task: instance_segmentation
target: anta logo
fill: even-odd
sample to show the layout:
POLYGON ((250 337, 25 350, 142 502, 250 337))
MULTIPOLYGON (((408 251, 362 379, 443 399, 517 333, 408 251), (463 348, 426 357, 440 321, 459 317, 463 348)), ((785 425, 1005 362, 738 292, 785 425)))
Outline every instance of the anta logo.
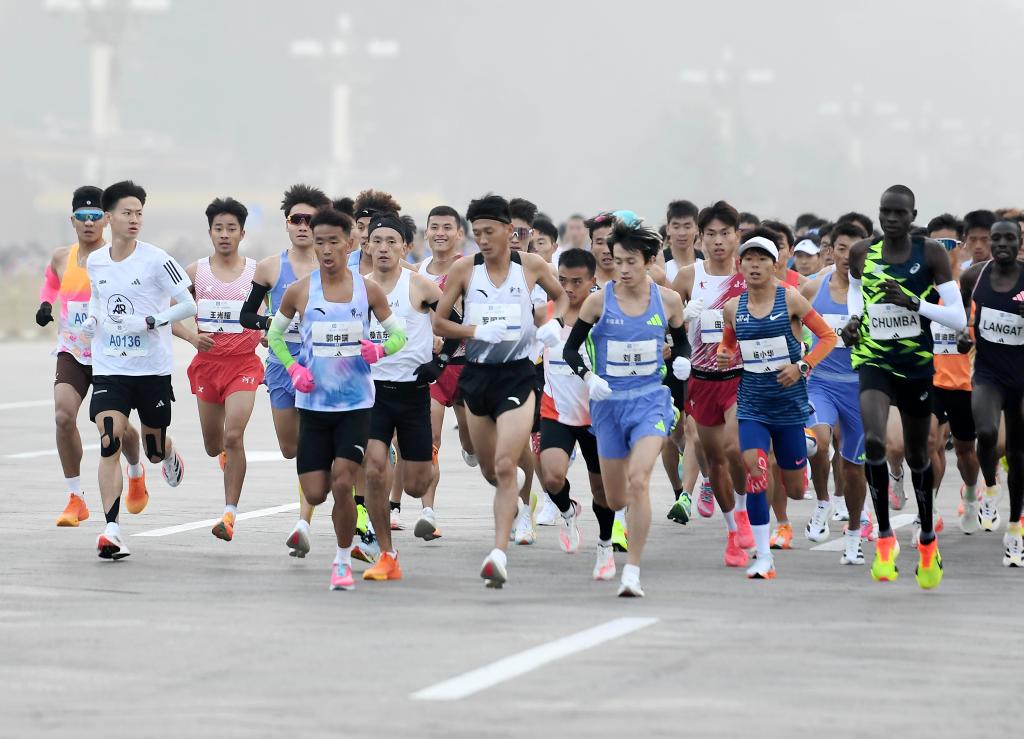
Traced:
POLYGON ((699 283, 699 288, 703 290, 704 289, 705 289, 707 284, 706 281, 702 280, 699 283))
POLYGON ((517 286, 513 286, 515 287, 510 288, 510 295, 516 296, 520 296, 521 294, 521 288, 517 286))
POLYGON ((911 274, 915 274, 919 271, 920 267, 920 263, 914 263, 909 270, 910 275, 911 274))
POLYGON ((357 317, 355 316, 359 315, 359 311, 357 309, 353 308, 351 310, 351 316, 353 317, 357 317))

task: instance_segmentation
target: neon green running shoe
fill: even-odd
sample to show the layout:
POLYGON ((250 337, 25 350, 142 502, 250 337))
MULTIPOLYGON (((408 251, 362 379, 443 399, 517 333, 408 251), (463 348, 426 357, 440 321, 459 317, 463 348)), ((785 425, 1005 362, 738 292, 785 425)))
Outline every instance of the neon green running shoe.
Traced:
POLYGON ((940 584, 943 574, 942 559, 937 546, 937 538, 926 544, 920 544, 918 548, 919 556, 919 562, 915 571, 915 575, 918 585, 923 589, 933 589, 940 584))
POLYGON ((880 537, 876 542, 875 556, 871 569, 871 575, 874 581, 892 582, 898 578, 898 569, 896 563, 900 550, 899 543, 895 536, 890 534, 886 537, 880 537))
POLYGON ((362 504, 357 504, 357 514, 356 531, 360 536, 364 536, 368 530, 368 524, 369 522, 367 508, 362 504))
POLYGON ((613 525, 612 538, 612 543, 614 551, 623 552, 628 552, 628 533, 623 522, 616 520, 613 525))
POLYGON ((692 503, 690 495, 684 489, 680 494, 668 513, 667 518, 682 525, 686 525, 690 519, 692 503))

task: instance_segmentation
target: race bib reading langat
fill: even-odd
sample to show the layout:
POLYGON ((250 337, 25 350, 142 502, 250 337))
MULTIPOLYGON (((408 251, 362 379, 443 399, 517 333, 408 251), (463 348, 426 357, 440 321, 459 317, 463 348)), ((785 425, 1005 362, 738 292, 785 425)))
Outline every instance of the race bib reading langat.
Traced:
POLYGON ((979 323, 979 333, 982 338, 989 342, 1015 346, 1024 345, 1024 318, 1018 315, 982 306, 979 323))

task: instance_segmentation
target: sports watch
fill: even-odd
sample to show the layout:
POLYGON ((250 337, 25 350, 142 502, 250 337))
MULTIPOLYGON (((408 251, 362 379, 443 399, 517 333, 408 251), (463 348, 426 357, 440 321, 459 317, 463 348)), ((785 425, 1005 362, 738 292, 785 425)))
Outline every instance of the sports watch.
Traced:
POLYGON ((806 379, 811 369, 811 366, 805 360, 801 360, 796 363, 796 365, 801 376, 801 377, 806 379))

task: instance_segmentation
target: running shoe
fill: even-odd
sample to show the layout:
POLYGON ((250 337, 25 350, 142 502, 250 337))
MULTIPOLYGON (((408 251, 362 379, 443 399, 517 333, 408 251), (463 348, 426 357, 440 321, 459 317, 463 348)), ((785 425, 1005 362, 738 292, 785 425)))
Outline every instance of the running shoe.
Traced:
POLYGON ((382 552, 380 557, 374 565, 363 572, 362 579, 367 580, 383 581, 386 580, 398 580, 402 579, 402 572, 398 560, 397 554, 393 557, 387 552, 382 552))
POLYGON ((514 525, 514 540, 517 545, 533 545, 536 541, 536 535, 529 508, 524 506, 523 511, 517 519, 514 525))
POLYGON ((943 572, 942 559, 937 546, 937 538, 933 538, 929 543, 918 545, 919 562, 915 571, 915 575, 918 585, 923 589, 932 589, 938 586, 942 579, 943 572))
POLYGON ((942 516, 936 513, 934 514, 933 529, 936 534, 943 533, 944 531, 944 521, 942 516))
POLYGON ((667 515, 668 519, 683 525, 687 524, 691 517, 692 507, 692 501, 688 492, 684 490, 679 495, 667 515))
POLYGON ((507 573, 506 566, 497 559, 492 552, 484 561, 481 568, 480 576, 485 582, 485 586, 489 588, 501 589, 507 580, 507 573))
POLYGON ((420 517, 417 521, 414 528, 414 535, 426 541, 431 541, 441 537, 441 531, 436 527, 435 516, 433 511, 421 513, 420 517))
POLYGON ((125 497, 125 506, 127 511, 132 514, 138 514, 142 512, 148 503, 149 497, 145 479, 145 470, 143 466, 143 474, 137 478, 133 478, 128 475, 126 470, 125 476, 127 479, 127 493, 125 497))
POLYGON ((286 541, 290 556, 298 558, 303 558, 310 552, 310 541, 308 528, 297 523, 286 541))
POLYGON ((617 593, 617 597, 644 597, 644 592, 640 584, 639 576, 628 577, 624 571, 617 593))
POLYGON ((359 541, 355 542, 352 548, 351 555, 354 558, 367 563, 372 564, 376 563, 381 555, 381 550, 377 539, 372 531, 368 531, 359 535, 359 541))
POLYGON ((865 565, 865 558, 863 552, 862 540, 860 536, 844 536, 846 547, 840 561, 841 565, 865 565))
POLYGON ((833 498, 834 507, 834 511, 831 519, 836 522, 845 522, 849 521, 849 514, 845 498, 841 496, 837 496, 833 498))
POLYGON ((904 478, 902 474, 898 477, 893 476, 890 471, 889 476, 889 497, 890 507, 895 510, 902 510, 906 502, 907 498, 904 485, 904 478))
POLYGON ((581 536, 579 526, 580 510, 580 506, 577 501, 571 500, 571 516, 567 518, 559 512, 558 516, 559 522, 559 539, 562 550, 567 553, 574 553, 578 550, 581 536))
POLYGON ((1024 567, 1024 540, 1022 537, 1020 526, 1014 527, 1011 524, 1005 534, 1003 542, 1005 549, 1003 561, 1003 566, 1008 567, 1024 567))
POLYGON ((107 527, 97 538, 97 551, 100 558, 116 561, 131 555, 122 538, 119 529, 115 526, 112 530, 109 523, 107 527))
POLYGON ((877 540, 877 531, 874 525, 873 517, 870 513, 865 517, 862 515, 860 531, 860 536, 862 541, 871 542, 877 540))
POLYGON ((788 550, 792 548, 792 544, 793 534, 791 525, 788 523, 778 525, 770 538, 770 548, 788 550))
POLYGON ((401 523, 401 514, 400 509, 392 508, 390 511, 390 528, 392 531, 403 530, 403 526, 401 523))
POLYGON ((822 507, 816 506, 814 511, 810 519, 805 527, 805 536, 809 541, 817 543, 823 542, 828 540, 830 536, 830 532, 828 522, 831 515, 830 506, 822 507))
POLYGON ((997 492, 994 496, 987 490, 980 503, 978 514, 979 525, 984 531, 991 532, 996 530, 1000 522, 1001 518, 999 513, 998 506, 1000 496, 997 492))
POLYGON ((736 511, 735 516, 736 526, 737 524, 736 540, 737 546, 743 549, 750 549, 755 546, 755 542, 747 511, 736 511))
POLYGON ((221 451, 218 456, 218 461, 220 469, 223 473, 226 469, 227 456, 226 451, 221 451))
POLYGON ((357 504, 356 508, 357 510, 356 533, 362 536, 368 532, 369 524, 369 519, 367 510, 364 504, 357 504))
POLYGON ((162 470, 162 475, 167 485, 173 488, 177 487, 183 479, 185 471, 185 467, 183 459, 180 453, 175 449, 170 457, 164 459, 161 466, 162 470))
POLYGON ((610 581, 616 576, 616 565, 614 557, 614 551, 612 546, 599 543, 596 549, 596 559, 593 571, 593 579, 597 581, 610 581))
POLYGON ((731 567, 742 567, 748 564, 750 559, 747 551, 738 545, 738 532, 728 532, 727 537, 727 542, 723 557, 725 565, 731 567))
POLYGON ((329 589, 333 591, 336 590, 343 590, 348 591, 354 589, 354 581, 351 566, 347 564, 341 564, 336 561, 332 565, 329 589))
POLYGON ((83 521, 89 519, 89 511, 83 496, 80 496, 73 493, 69 493, 69 500, 63 511, 57 519, 56 524, 59 527, 77 527, 83 521))
POLYGON ((774 564, 774 558, 770 555, 766 557, 760 557, 754 560, 753 564, 747 569, 746 573, 747 579, 760 579, 771 580, 776 578, 776 572, 774 564))
POLYGON ((612 532, 612 544, 614 551, 621 552, 628 552, 628 534, 624 522, 615 519, 612 532))
MULTIPOLYGON (((912 545, 916 550, 919 546, 921 530, 920 516, 916 515, 912 524, 912 545)), ((944 528, 941 517, 937 517, 933 522, 933 530, 936 534, 941 533, 944 528)))
POLYGON ((709 481, 705 480, 701 484, 697 503, 698 513, 705 518, 709 518, 714 514, 715 504, 714 492, 709 481))
POLYGON ((875 555, 871 571, 872 578, 876 581, 892 582, 898 578, 898 568, 896 563, 900 549, 898 541, 894 535, 890 534, 889 536, 879 538, 876 543, 875 555))
POLYGON ((235 514, 226 511, 223 515, 221 519, 212 529, 212 534, 216 537, 225 541, 231 541, 233 537, 234 526, 235 522, 235 514))
POLYGON ((478 457, 474 454, 468 452, 464 449, 462 449, 462 455, 464 460, 467 465, 474 468, 479 465, 479 461, 478 457))
POLYGON ((552 526, 559 525, 560 512, 547 493, 542 492, 540 495, 542 502, 540 511, 536 516, 536 522, 538 526, 552 526))
MULTIPOLYGON (((964 516, 964 503, 963 503, 966 484, 961 484, 959 492, 960 496, 960 502, 958 506, 957 513, 958 516, 964 516)), ((977 502, 980 502, 982 497, 983 493, 980 487, 976 487, 975 496, 977 502)))
POLYGON ((960 528, 965 535, 969 535, 977 533, 982 530, 980 519, 980 504, 975 501, 971 501, 963 499, 961 503, 963 511, 959 517, 960 528))

